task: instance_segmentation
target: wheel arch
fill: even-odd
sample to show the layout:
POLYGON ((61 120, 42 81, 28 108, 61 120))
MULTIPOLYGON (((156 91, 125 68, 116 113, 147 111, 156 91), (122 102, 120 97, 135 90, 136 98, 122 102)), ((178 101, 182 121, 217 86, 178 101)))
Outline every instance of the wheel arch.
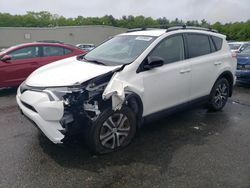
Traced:
POLYGON ((215 83, 221 78, 224 78, 228 80, 230 88, 229 89, 229 97, 233 96, 232 95, 233 90, 234 78, 234 77, 232 73, 233 72, 227 71, 223 71, 225 72, 222 72, 216 80, 215 83))
POLYGON ((136 116, 137 121, 137 125, 139 128, 142 122, 143 106, 143 104, 141 98, 138 94, 134 93, 135 92, 128 91, 127 93, 126 91, 125 98, 125 102, 124 104, 131 108, 135 114, 136 116))

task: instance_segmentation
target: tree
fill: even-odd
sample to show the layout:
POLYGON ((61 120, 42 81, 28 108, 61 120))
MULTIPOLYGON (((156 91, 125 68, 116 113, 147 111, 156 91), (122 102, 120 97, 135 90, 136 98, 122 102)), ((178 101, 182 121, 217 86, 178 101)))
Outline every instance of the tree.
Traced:
POLYGON ((150 27, 165 27, 177 25, 183 25, 185 24, 191 26, 199 26, 216 29, 221 33, 227 35, 227 40, 250 40, 250 20, 243 22, 228 23, 224 24, 217 22, 213 24, 208 23, 207 20, 203 19, 199 22, 198 20, 190 20, 185 22, 182 20, 177 18, 173 20, 169 20, 165 17, 154 19, 150 17, 145 17, 142 15, 138 16, 128 15, 129 16, 124 15, 119 19, 114 18, 112 15, 106 15, 102 17, 87 17, 79 16, 75 18, 66 18, 46 11, 36 12, 30 11, 23 15, 12 15, 8 13, 0 13, 0 27, 48 27, 63 26, 86 25, 107 25, 127 28, 150 27))

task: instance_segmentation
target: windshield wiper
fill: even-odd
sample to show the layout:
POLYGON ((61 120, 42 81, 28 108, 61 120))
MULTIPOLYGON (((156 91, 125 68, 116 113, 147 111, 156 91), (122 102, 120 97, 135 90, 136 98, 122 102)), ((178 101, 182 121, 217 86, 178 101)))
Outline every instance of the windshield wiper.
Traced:
POLYGON ((87 59, 84 57, 82 58, 88 62, 97 64, 106 66, 106 64, 97 60, 91 60, 87 59))

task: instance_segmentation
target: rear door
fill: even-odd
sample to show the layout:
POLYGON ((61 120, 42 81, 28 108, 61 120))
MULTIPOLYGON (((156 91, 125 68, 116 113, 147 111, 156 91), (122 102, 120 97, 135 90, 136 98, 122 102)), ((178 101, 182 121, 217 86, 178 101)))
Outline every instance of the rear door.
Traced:
MULTIPOLYGON (((215 41, 212 36, 203 34, 195 33, 189 33, 185 35, 185 41, 187 45, 189 62, 191 63, 192 71, 190 95, 190 100, 205 96, 209 94, 220 69, 223 63, 219 57, 218 48, 215 44, 215 41)), ((221 38, 215 37, 219 40, 221 38)))
POLYGON ((9 60, 5 62, 1 62, 0 70, 1 74, 0 79, 0 83, 2 87, 7 86, 16 86, 18 85, 30 75, 33 71, 39 67, 40 55, 40 50, 39 46, 25 46, 27 47, 22 47, 9 52, 6 54, 11 56, 11 60, 9 60))
POLYGON ((42 47, 42 51, 41 66, 58 60, 66 58, 72 56, 73 50, 64 47, 52 45, 43 45, 42 47))

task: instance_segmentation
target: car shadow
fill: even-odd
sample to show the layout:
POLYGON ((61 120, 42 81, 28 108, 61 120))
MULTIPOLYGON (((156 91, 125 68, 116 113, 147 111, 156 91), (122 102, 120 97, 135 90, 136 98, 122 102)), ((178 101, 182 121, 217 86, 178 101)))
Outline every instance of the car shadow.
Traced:
POLYGON ((0 88, 0 97, 10 96, 11 95, 15 95, 17 92, 17 87, 10 87, 6 88, 0 88))
POLYGON ((133 141, 129 146, 119 151, 103 155, 95 155, 88 150, 84 143, 78 139, 73 140, 66 145, 59 146, 52 143, 42 135, 39 136, 39 142, 42 149, 47 154, 58 164, 66 168, 74 168, 97 172, 108 167, 129 165, 133 163, 137 163, 150 164, 158 167, 162 170, 166 170, 171 161, 174 154, 177 150, 186 145, 202 145, 206 143, 208 136, 220 134, 227 126, 225 121, 229 121, 228 114, 222 111, 217 113, 209 112, 204 109, 195 109, 169 116, 158 121, 153 122, 142 127, 133 141))

